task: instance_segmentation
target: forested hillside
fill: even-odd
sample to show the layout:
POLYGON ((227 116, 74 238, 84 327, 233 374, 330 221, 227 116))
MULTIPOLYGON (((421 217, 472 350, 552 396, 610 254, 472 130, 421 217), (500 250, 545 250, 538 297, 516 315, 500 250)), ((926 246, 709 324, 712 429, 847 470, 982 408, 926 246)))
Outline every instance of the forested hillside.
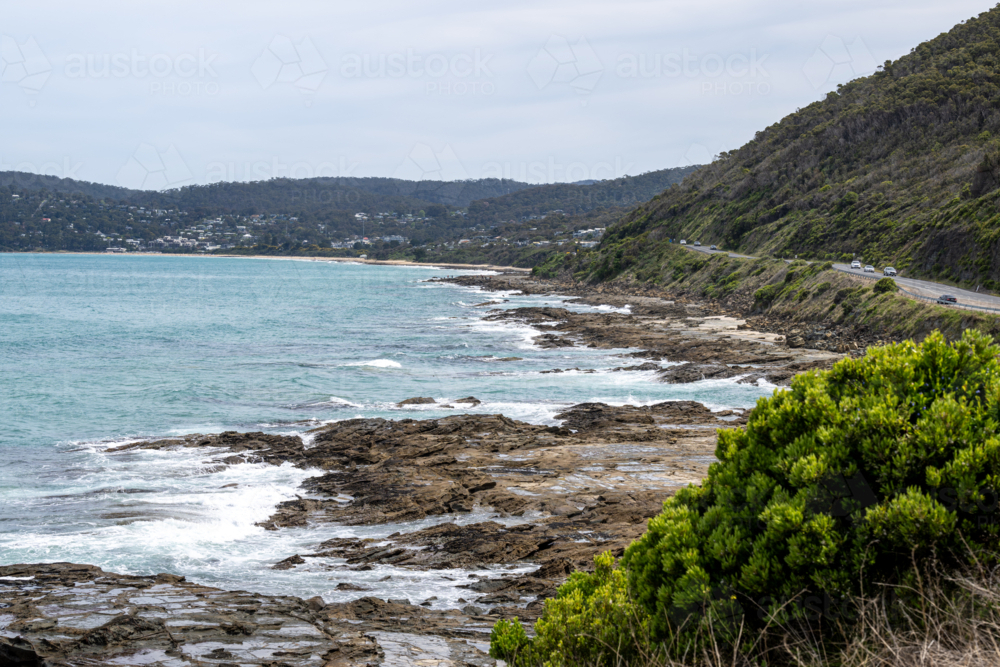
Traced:
POLYGON ((526 255, 525 245, 550 240, 564 242, 575 229, 607 226, 632 207, 679 181, 693 168, 680 168, 585 184, 536 185, 497 179, 446 182, 372 178, 273 179, 266 181, 192 186, 161 192, 136 190, 17 172, 0 172, 0 251, 100 251, 109 247, 180 252, 236 251, 274 254, 298 254, 342 250, 406 252, 419 246, 444 245, 426 252, 460 256, 472 262, 526 255), (384 249, 364 243, 365 236, 386 240, 384 249), (475 240, 460 249, 455 245, 464 238, 475 240))
POLYGON ((680 182, 698 167, 691 166, 656 171, 632 177, 624 177, 582 185, 558 183, 522 189, 513 193, 472 202, 469 206, 467 218, 471 223, 489 225, 516 220, 525 215, 542 214, 559 209, 567 215, 578 215, 598 209, 628 209, 647 201, 667 188, 680 182))
POLYGON ((909 274, 1000 288, 1000 36, 1000 9, 994 8, 913 49, 909 55, 885 64, 874 74, 839 87, 824 98, 762 130, 742 148, 723 154, 678 185, 627 215, 605 236, 599 257, 590 267, 591 277, 605 277, 625 272, 642 256, 645 264, 667 240, 684 237, 748 252, 825 258, 856 253, 872 264, 891 264, 909 274))
POLYGON ((454 207, 465 207, 475 200, 499 196, 538 186, 510 180, 486 179, 459 181, 412 181, 390 178, 320 178, 300 179, 276 178, 271 180, 247 182, 224 182, 207 185, 188 186, 163 192, 134 191, 127 195, 129 202, 162 208, 170 206, 191 209, 210 209, 214 212, 238 213, 296 209, 300 210, 341 209, 354 211, 397 210, 401 207, 420 209, 431 203, 454 207))

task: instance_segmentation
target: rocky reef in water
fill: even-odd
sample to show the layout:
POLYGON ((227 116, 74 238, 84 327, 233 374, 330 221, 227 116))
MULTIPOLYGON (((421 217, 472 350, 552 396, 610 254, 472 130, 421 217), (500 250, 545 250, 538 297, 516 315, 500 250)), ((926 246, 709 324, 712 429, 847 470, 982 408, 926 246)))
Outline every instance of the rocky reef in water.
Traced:
MULTIPOLYGON (((576 405, 557 415, 561 426, 532 425, 499 415, 456 414, 480 403, 474 396, 437 407, 457 412, 439 419, 354 419, 318 426, 303 437, 258 433, 195 435, 128 444, 108 451, 112 456, 140 449, 200 449, 215 470, 251 462, 293 465, 318 472, 303 483, 298 499, 279 504, 261 527, 276 531, 319 524, 384 525, 438 518, 441 523, 381 539, 328 539, 272 563, 285 576, 319 567, 340 582, 336 589, 357 595, 348 603, 212 589, 172 574, 128 576, 68 563, 0 566, 0 665, 89 665, 325 665, 331 667, 370 665, 494 665, 486 654, 491 626, 502 617, 532 621, 572 570, 591 568, 594 555, 608 550, 617 555, 645 531, 646 521, 660 512, 664 498, 679 488, 701 480, 714 457, 717 429, 741 426, 747 417, 743 411, 714 412, 693 401, 672 401, 649 406, 576 405), (522 565, 521 574, 467 577, 458 609, 437 609, 433 600, 383 600, 372 597, 351 573, 384 565, 420 572, 522 565)), ((566 308, 523 308, 493 311, 488 318, 525 323, 540 330, 535 344, 548 347, 631 348, 617 372, 652 371, 663 382, 682 383, 715 378, 786 385, 796 373, 829 366, 841 356, 826 349, 789 346, 783 335, 751 329, 746 323, 700 305, 614 289, 598 292, 574 288, 585 303, 614 306, 618 312, 578 313, 566 308)), ((488 289, 567 294, 567 290, 522 276, 466 276, 453 281, 488 289)), ((400 410, 433 402, 429 396, 400 400, 400 410)))

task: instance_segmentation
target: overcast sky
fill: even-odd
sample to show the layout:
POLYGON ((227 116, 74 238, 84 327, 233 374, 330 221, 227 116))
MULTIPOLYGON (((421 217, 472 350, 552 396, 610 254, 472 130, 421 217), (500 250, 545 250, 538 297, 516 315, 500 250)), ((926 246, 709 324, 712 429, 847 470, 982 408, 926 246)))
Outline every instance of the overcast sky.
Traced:
POLYGON ((5 4, 0 36, 0 95, 5 132, 0 143, 0 167, 140 188, 290 176, 386 176, 453 179, 499 176, 536 182, 600 179, 708 161, 718 152, 739 147, 758 131, 855 77, 991 7, 990 3, 965 0, 675 1, 403 1, 331 2, 327 0, 119 2, 37 1, 5 4))

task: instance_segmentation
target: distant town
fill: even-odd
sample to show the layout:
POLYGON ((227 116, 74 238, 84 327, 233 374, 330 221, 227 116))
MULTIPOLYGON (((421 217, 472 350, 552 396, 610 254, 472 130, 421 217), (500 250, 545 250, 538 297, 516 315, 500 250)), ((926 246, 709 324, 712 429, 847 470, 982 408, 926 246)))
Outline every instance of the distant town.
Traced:
MULTIPOLYGON (((282 214, 254 214, 249 216, 221 216, 205 219, 180 229, 177 235, 164 235, 149 241, 124 237, 119 234, 106 234, 99 230, 95 233, 108 242, 107 253, 155 252, 167 249, 207 253, 257 245, 260 240, 260 228, 282 223, 295 223, 299 218, 282 214)), ((425 245, 420 247, 449 249, 458 246, 482 247, 505 246, 520 247, 574 244, 584 248, 596 247, 605 229, 598 227, 567 232, 556 231, 553 239, 533 240, 529 237, 518 238, 500 235, 480 234, 457 240, 425 245)), ((377 243, 392 248, 409 243, 409 238, 396 234, 364 236, 355 234, 331 241, 327 247, 346 250, 363 250, 377 243)), ((432 219, 415 215, 383 212, 372 215, 359 211, 354 216, 357 222, 391 223, 396 226, 424 223, 432 219)), ((118 209, 134 210, 144 224, 151 221, 141 216, 161 217, 166 224, 187 217, 189 212, 169 209, 149 209, 139 206, 118 206, 118 209)), ((560 209, 541 215, 526 216, 524 221, 543 219, 550 215, 563 215, 560 209)), ((307 238, 299 241, 303 246, 316 245, 307 238)), ((538 228, 528 228, 526 232, 535 232, 538 228)))

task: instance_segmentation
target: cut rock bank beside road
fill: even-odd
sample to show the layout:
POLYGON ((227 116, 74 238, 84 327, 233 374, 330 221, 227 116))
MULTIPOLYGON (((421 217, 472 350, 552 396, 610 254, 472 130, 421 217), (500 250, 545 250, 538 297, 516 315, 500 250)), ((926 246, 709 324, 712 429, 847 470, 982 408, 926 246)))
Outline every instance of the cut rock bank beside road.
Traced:
MULTIPOLYGON (((279 504, 261 527, 276 531, 316 524, 370 525, 438 519, 438 524, 383 539, 330 539, 271 564, 287 574, 319 568, 340 580, 339 590, 357 592, 355 602, 339 603, 215 590, 172 575, 125 577, 82 564, 0 566, 0 663, 19 665, 145 664, 150 665, 493 665, 485 653, 490 629, 499 618, 536 619, 544 602, 573 569, 590 569, 595 555, 606 550, 619 556, 674 490, 702 479, 714 457, 716 429, 741 426, 747 415, 738 411, 712 412, 697 402, 675 401, 642 407, 584 403, 557 414, 561 427, 532 425, 499 415, 457 414, 478 400, 471 396, 454 403, 455 415, 438 419, 354 419, 323 425, 309 432, 308 445, 298 436, 227 432, 134 443, 109 450, 112 457, 140 450, 200 449, 215 469, 255 462, 293 465, 318 472, 303 483, 299 499, 279 504), (437 609, 433 600, 381 600, 370 596, 351 574, 385 564, 415 571, 454 571, 530 563, 532 572, 491 577, 470 575, 454 584, 463 591, 459 609, 437 609), (455 522, 481 512, 485 520, 455 522)), ((635 349, 619 370, 657 370, 663 382, 688 382, 715 376, 784 384, 798 371, 827 367, 840 356, 827 350, 787 347, 781 335, 739 327, 743 322, 697 304, 614 290, 581 292, 584 302, 628 308, 628 313, 576 313, 564 308, 525 308, 491 312, 490 319, 519 321, 539 328, 538 345, 635 349)), ((568 290, 519 276, 478 276, 453 279, 485 288, 568 294, 568 290)), ((401 401, 401 409, 432 399, 401 401)))

